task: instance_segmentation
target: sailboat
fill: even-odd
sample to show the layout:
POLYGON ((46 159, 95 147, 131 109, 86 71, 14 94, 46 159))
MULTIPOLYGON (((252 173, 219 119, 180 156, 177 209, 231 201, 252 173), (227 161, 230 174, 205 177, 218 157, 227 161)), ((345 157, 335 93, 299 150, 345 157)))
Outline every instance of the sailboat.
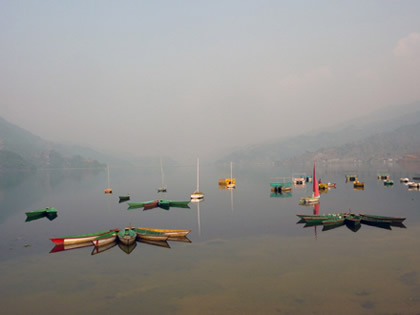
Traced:
POLYGON ((107 163, 107 172, 108 184, 108 188, 107 188, 104 190, 105 194, 112 194, 112 189, 110 187, 110 179, 109 170, 109 166, 107 163))
POLYGON ((316 178, 315 167, 315 163, 314 161, 313 172, 313 194, 311 195, 313 196, 300 198, 300 203, 303 204, 312 204, 319 203, 320 198, 319 187, 318 182, 316 178))
POLYGON ((200 192, 199 189, 199 158, 197 158, 197 187, 195 191, 191 194, 191 201, 199 201, 203 199, 204 197, 204 193, 200 192))
POLYGON ((230 181, 228 185, 227 186, 228 189, 232 189, 236 188, 235 180, 233 179, 232 172, 232 160, 230 163, 231 172, 230 181))
POLYGON ((166 192, 167 190, 166 184, 165 186, 164 183, 164 176, 162 163, 162 159, 160 159, 161 175, 162 181, 162 185, 159 189, 158 187, 158 192, 166 192))

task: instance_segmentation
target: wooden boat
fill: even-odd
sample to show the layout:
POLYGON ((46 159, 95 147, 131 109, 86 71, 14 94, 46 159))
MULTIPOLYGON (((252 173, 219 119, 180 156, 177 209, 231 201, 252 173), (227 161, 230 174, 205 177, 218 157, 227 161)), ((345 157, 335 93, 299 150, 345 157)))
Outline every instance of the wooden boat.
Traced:
POLYGON ((43 218, 46 218, 51 221, 58 217, 57 212, 49 212, 47 213, 43 213, 36 215, 31 215, 27 216, 25 222, 28 222, 36 220, 43 218))
POLYGON ((120 195, 119 197, 119 201, 120 203, 125 201, 130 200, 130 194, 125 194, 127 195, 120 195))
POLYGON ((420 183, 414 182, 408 182, 408 187, 411 188, 420 188, 420 183))
POLYGON ((153 200, 155 201, 145 202, 144 205, 144 210, 147 210, 152 209, 158 207, 159 201, 157 200, 153 200))
POLYGON ((358 175, 353 174, 351 175, 346 175, 346 182, 350 182, 349 181, 353 182, 358 180, 358 175))
POLYGON ((137 235, 136 234, 133 230, 129 228, 125 228, 125 229, 120 231, 118 234, 118 238, 120 242, 126 245, 131 245, 134 243, 135 243, 137 235))
POLYGON ((148 231, 156 232, 165 234, 166 235, 173 237, 183 237, 187 235, 191 232, 191 230, 175 229, 164 229, 152 228, 136 227, 137 230, 148 231))
POLYGON ((328 190, 328 184, 326 183, 319 183, 319 189, 322 190, 328 190))
POLYGON ((347 220, 345 220, 345 224, 347 228, 353 232, 357 232, 361 227, 361 224, 355 224, 351 223, 347 220))
POLYGON ((292 191, 292 182, 290 181, 284 181, 282 182, 272 182, 270 183, 271 191, 277 193, 289 192, 292 191))
POLYGON ((106 187, 109 187, 104 190, 105 194, 112 194, 112 189, 110 187, 110 179, 109 170, 109 166, 107 163, 107 180, 108 186, 106 187))
POLYGON ((335 220, 344 220, 345 216, 346 215, 336 215, 326 216, 320 215, 322 216, 303 217, 302 219, 307 223, 315 224, 313 223, 323 224, 324 221, 335 220))
POLYGON ((377 215, 363 214, 359 214, 362 219, 365 218, 369 218, 373 219, 384 220, 394 222, 398 222, 402 223, 406 218, 402 217, 397 217, 381 216, 377 215))
POLYGON ((94 246, 93 251, 92 249, 91 255, 95 255, 101 253, 110 249, 116 246, 117 245, 117 241, 115 239, 114 241, 105 245, 101 246, 94 246))
POLYGON ((158 207, 163 208, 161 209, 169 210, 170 206, 170 201, 168 200, 159 200, 158 203, 158 207))
POLYGON ((199 191, 199 158, 197 158, 197 187, 195 191, 190 196, 192 201, 198 201, 204 199, 204 193, 199 191))
POLYGON ((372 221, 362 220, 361 222, 365 225, 373 226, 379 228, 385 229, 388 230, 392 230, 391 225, 392 222, 388 221, 389 222, 383 221, 384 222, 372 221))
POLYGON ((51 214, 55 213, 55 214, 57 213, 57 209, 52 207, 48 207, 44 208, 32 211, 26 212, 25 213, 27 216, 28 217, 43 215, 51 214))
POLYGON ((322 221, 322 223, 323 225, 328 227, 331 226, 339 226, 344 225, 345 219, 345 217, 341 217, 343 218, 332 218, 322 221))
POLYGON ((353 182, 353 184, 354 188, 364 188, 364 182, 361 182, 357 180, 353 182))
POLYGON ((128 203, 129 207, 128 209, 143 208, 145 203, 147 202, 128 202, 127 205, 128 203))
POLYGON ((378 174, 378 179, 382 180, 386 180, 390 179, 390 175, 387 173, 381 173, 383 174, 378 174))
POLYGON ((297 214, 298 217, 302 219, 305 218, 309 219, 314 218, 328 218, 343 217, 349 213, 343 212, 345 213, 340 213, 322 214, 297 214))
POLYGON ((111 243, 115 242, 117 236, 119 231, 114 231, 107 233, 97 237, 93 240, 92 241, 93 245, 97 247, 103 246, 111 243))
POLYGON ((361 221, 361 217, 359 215, 353 214, 349 214, 345 216, 346 225, 348 223, 350 225, 360 225, 361 221))
POLYGON ((389 180, 384 180, 384 185, 386 186, 390 186, 394 185, 394 184, 393 180, 391 180, 387 179, 389 180))
POLYGON ((144 230, 139 228, 133 227, 134 228, 130 228, 137 234, 137 239, 158 240, 162 241, 166 241, 169 237, 169 236, 161 232, 159 232, 144 230))
POLYGON ((315 163, 314 161, 313 172, 313 193, 311 197, 307 197, 299 198, 300 203, 303 204, 315 204, 319 203, 320 198, 319 187, 316 177, 315 168, 315 163))
POLYGON ((83 243, 90 242, 96 238, 97 237, 108 233, 114 231, 119 231, 119 229, 112 229, 110 230, 109 230, 93 233, 77 235, 60 237, 58 238, 51 238, 50 240, 54 243, 58 245, 67 245, 83 243))
POLYGON ((380 217, 376 218, 367 216, 365 216, 362 214, 360 214, 362 224, 363 223, 375 223, 386 224, 390 225, 392 222, 392 220, 381 218, 380 217))

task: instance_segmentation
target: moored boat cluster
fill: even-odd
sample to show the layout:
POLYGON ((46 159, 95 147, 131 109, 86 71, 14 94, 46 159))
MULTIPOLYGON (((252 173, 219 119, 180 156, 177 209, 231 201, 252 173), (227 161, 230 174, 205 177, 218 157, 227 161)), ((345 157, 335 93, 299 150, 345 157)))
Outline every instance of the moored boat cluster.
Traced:
POLYGON ((95 254, 110 248, 118 244, 125 252, 130 253, 135 246, 137 241, 154 245, 165 247, 170 247, 167 241, 192 242, 186 237, 192 230, 170 229, 159 229, 139 227, 130 227, 132 226, 121 229, 112 229, 93 233, 52 238, 50 240, 56 245, 50 252, 56 252, 71 249, 79 248, 93 245, 95 248, 91 254, 95 254))
POLYGON ((403 221, 407 218, 400 217, 396 217, 373 215, 360 213, 358 214, 343 212, 344 213, 321 214, 308 215, 306 214, 300 214, 296 215, 301 219, 298 223, 305 223, 305 227, 312 226, 323 225, 323 231, 339 227, 345 225, 355 232, 360 229, 361 223, 382 228, 391 229, 391 226, 393 226, 405 228, 403 221))

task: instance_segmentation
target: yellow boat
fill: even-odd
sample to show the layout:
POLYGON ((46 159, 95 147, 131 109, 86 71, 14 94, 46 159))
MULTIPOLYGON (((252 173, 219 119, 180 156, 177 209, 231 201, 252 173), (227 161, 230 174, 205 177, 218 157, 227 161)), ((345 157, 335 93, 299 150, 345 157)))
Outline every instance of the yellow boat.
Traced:
POLYGON ((353 182, 354 188, 360 188, 364 187, 364 182, 356 181, 353 182))
POLYGON ((190 233, 191 231, 192 230, 173 229, 164 229, 152 228, 136 227, 137 229, 155 232, 159 233, 163 233, 165 235, 172 237, 184 237, 190 233))

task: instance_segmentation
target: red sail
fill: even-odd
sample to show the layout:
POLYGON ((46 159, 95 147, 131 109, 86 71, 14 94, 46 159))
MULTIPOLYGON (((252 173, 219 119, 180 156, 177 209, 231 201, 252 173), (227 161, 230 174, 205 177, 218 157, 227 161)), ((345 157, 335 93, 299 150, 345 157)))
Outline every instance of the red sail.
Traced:
POLYGON ((319 190, 318 182, 316 178, 315 169, 315 163, 314 161, 313 174, 313 197, 320 197, 319 190))

